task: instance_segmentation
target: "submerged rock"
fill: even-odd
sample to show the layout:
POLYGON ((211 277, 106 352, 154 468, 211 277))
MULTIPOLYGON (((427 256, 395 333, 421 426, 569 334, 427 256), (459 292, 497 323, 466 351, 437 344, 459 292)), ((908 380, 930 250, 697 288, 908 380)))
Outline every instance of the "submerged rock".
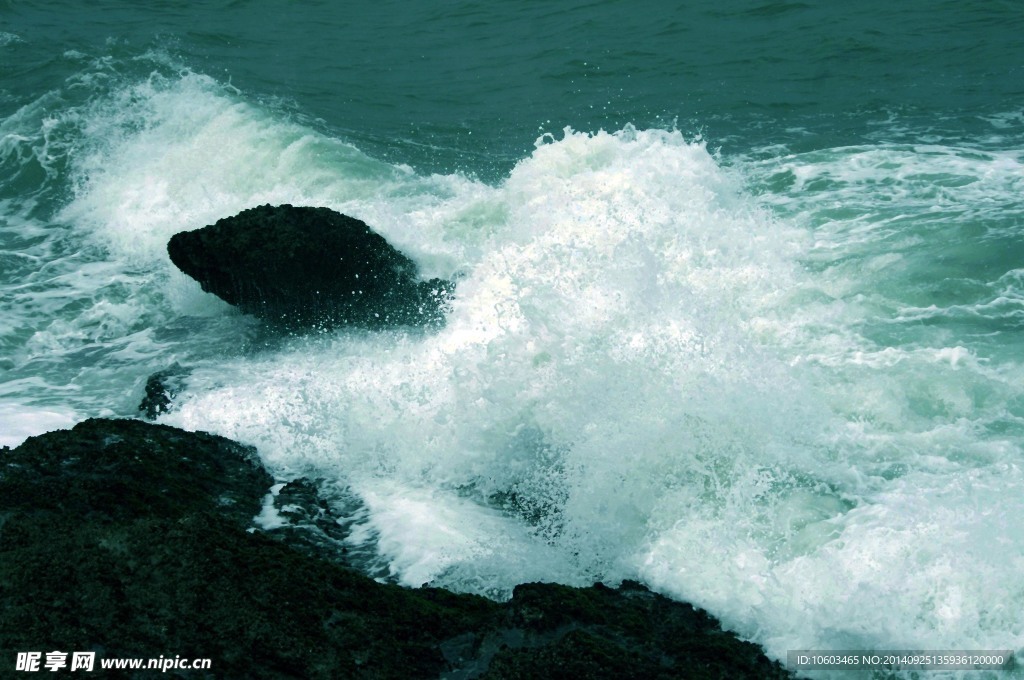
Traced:
POLYGON ((289 329, 346 325, 377 329, 401 325, 432 326, 441 324, 455 285, 442 279, 419 280, 416 264, 361 221, 324 208, 264 205, 246 210, 208 226, 174 235, 167 244, 170 258, 179 269, 199 282, 204 290, 214 294, 247 313, 289 329))
MULTIPOLYGON (((327 556, 320 543, 344 538, 325 526, 323 536, 294 547, 288 540, 330 520, 330 513, 307 483, 294 483, 278 491, 279 513, 301 526, 297 531, 261 531, 252 526, 272 483, 250 448, 220 437, 137 421, 89 420, 72 429, 31 438, 15 449, 0 448, 0 664, 13 664, 18 651, 97 652, 96 668, 104 658, 210 658, 210 670, 171 672, 166 677, 213 678, 665 678, 776 678, 789 676, 755 647, 726 632, 706 613, 629 583, 616 590, 599 585, 582 589, 550 584, 521 585, 507 604, 432 588, 409 589, 373 580, 327 556)), ((120 677, 154 677, 151 670, 120 677)))
POLYGON ((172 401, 184 387, 184 381, 190 372, 176 362, 168 368, 150 375, 145 384, 145 395, 139 405, 138 409, 148 420, 154 420, 160 415, 170 411, 172 401))
MULTIPOLYGON (((305 477, 283 484, 276 485, 264 499, 261 515, 255 519, 255 524, 272 536, 307 554, 330 561, 350 563, 348 547, 345 542, 351 528, 352 521, 340 516, 320 494, 315 484, 305 477)), ((362 507, 355 497, 346 498, 345 509, 355 511, 362 507)))

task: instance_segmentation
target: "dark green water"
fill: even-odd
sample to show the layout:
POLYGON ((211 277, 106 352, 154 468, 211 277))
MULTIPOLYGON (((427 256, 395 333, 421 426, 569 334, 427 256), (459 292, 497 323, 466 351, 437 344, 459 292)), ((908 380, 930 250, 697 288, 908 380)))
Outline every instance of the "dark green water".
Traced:
POLYGON ((1019 109, 1024 80, 1024 10, 1016 2, 897 2, 819 3, 744 1, 727 3, 593 2, 527 3, 260 2, 155 2, 129 8, 123 3, 4 3, 0 27, 25 41, 6 46, 2 68, 7 112, 32 100, 76 69, 59 55, 73 49, 90 56, 137 54, 149 49, 166 50, 190 68, 235 85, 251 97, 282 99, 286 105, 392 160, 426 168, 501 175, 530 148, 539 131, 617 129, 630 122, 640 128, 673 126, 690 133, 698 131, 727 150, 798 141, 800 149, 836 147, 896 134, 901 128, 961 140, 989 132, 980 116, 1019 109))

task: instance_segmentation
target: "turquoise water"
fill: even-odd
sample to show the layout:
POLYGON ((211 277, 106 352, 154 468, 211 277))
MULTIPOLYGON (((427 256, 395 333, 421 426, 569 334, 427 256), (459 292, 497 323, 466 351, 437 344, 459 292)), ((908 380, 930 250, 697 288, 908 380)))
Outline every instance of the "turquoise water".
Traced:
POLYGON ((706 608, 780 660, 791 649, 1023 649, 1024 373, 1021 366, 1024 308, 1024 10, 1019 3, 736 3, 668 7, 654 3, 289 3, 261 2, 149 3, 145 10, 111 3, 0 3, 0 444, 97 415, 134 416, 146 376, 177 361, 193 370, 178 407, 162 421, 253 442, 279 478, 310 474, 357 521, 351 547, 373 571, 411 585, 428 583, 500 597, 526 579, 584 583, 632 578, 706 608), (453 311, 443 331, 277 337, 203 292, 170 264, 164 247, 170 235, 266 202, 327 206, 363 219, 418 262, 424 275, 459 278, 453 311))

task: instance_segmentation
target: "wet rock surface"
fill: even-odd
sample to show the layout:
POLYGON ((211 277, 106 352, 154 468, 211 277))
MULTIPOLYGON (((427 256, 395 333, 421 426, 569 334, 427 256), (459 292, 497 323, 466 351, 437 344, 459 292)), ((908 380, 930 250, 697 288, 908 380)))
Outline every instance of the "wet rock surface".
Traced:
POLYGON ((361 221, 326 208, 264 205, 246 210, 208 226, 174 235, 167 244, 170 258, 179 269, 199 282, 202 288, 244 311, 275 325, 291 330, 348 326, 377 329, 406 325, 428 327, 441 325, 455 285, 442 279, 420 280, 416 264, 361 221))
POLYGON ((211 658, 209 671, 140 671, 119 677, 258 678, 753 678, 789 677, 754 645, 736 639, 705 612, 654 594, 638 584, 576 588, 551 584, 521 584, 507 604, 433 588, 409 589, 376 581, 344 565, 343 528, 309 482, 295 481, 277 491, 274 508, 289 524, 267 532, 253 526, 274 481, 260 466, 253 449, 220 437, 131 420, 89 420, 71 429, 31 438, 16 449, 0 449, 0 664, 12 670, 18 651, 95 651, 98 658, 211 658))
POLYGON ((168 368, 150 375, 145 384, 145 395, 140 403, 138 409, 142 416, 150 420, 154 420, 159 416, 171 410, 173 400, 184 388, 189 371, 175 362, 174 364, 168 368))

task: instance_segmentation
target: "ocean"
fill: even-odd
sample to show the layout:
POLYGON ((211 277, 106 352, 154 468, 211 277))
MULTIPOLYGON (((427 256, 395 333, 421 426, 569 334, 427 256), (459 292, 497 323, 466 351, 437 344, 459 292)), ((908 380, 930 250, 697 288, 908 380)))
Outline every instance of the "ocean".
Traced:
POLYGON ((501 599, 520 582, 614 583, 633 578, 668 596, 699 605, 785 663, 788 650, 1014 650, 1024 656, 1024 5, 1016 1, 701 2, 286 2, 282 0, 165 0, 141 3, 0 0, 0 445, 93 417, 136 417, 147 376, 178 363, 190 372, 172 410, 160 422, 252 443, 280 481, 307 475, 354 525, 349 547, 369 573, 411 586, 430 584, 501 599), (278 334, 208 294, 169 262, 167 238, 265 203, 324 206, 364 220, 417 263, 423 275, 458 281, 444 328, 278 334))

